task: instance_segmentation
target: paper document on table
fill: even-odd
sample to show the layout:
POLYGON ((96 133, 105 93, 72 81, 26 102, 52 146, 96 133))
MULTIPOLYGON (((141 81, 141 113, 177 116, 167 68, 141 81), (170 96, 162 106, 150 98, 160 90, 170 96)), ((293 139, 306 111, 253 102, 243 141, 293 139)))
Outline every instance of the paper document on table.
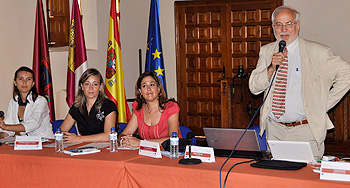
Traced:
POLYGON ((127 147, 119 146, 118 149, 121 150, 136 150, 140 148, 138 147, 127 147))
MULTIPOLYGON (((81 144, 80 142, 78 143, 64 143, 64 148, 76 145, 81 144)), ((44 145, 42 146, 45 147, 55 147, 55 142, 52 143, 44 145)))
MULTIPOLYGON (((171 158, 170 156, 170 152, 169 151, 161 150, 161 154, 164 156, 171 158)), ((183 152, 179 152, 179 157, 184 156, 185 156, 185 153, 183 152)))
POLYGON ((81 148, 86 148, 88 147, 97 148, 99 149, 109 147, 110 143, 108 142, 93 142, 95 143, 90 143, 86 145, 81 146, 81 148))
POLYGON ((6 144, 10 143, 14 143, 15 139, 15 137, 7 137, 0 139, 0 142, 6 144))

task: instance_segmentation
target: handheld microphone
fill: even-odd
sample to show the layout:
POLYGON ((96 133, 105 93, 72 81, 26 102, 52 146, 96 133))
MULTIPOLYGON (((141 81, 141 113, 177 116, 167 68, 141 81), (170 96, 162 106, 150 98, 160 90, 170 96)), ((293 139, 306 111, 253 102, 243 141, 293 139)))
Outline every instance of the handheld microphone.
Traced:
POLYGON ((0 119, 2 119, 3 121, 4 117, 4 112, 2 111, 0 111, 0 119))
MULTIPOLYGON (((283 52, 286 46, 286 42, 283 40, 282 39, 279 43, 279 52, 283 52)), ((276 72, 278 70, 279 66, 280 65, 276 65, 276 72)))

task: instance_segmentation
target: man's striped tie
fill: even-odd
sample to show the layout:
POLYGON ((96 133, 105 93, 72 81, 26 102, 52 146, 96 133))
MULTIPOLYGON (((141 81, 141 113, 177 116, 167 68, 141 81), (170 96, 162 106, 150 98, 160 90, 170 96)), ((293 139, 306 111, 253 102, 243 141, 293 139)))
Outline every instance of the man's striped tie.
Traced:
MULTIPOLYGON (((276 79, 273 97, 272 104, 272 111, 276 118, 279 119, 285 112, 285 108, 286 88, 287 84, 288 66, 288 56, 285 56, 285 58, 282 62, 277 71, 276 79)), ((287 53, 287 49, 285 49, 286 51, 287 53)))

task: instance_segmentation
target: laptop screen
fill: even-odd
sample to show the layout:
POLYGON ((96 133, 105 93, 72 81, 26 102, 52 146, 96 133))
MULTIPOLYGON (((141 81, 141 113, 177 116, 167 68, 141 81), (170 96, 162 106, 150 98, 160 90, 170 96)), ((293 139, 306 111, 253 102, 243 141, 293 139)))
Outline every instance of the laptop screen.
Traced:
MULTIPOLYGON (((206 137, 206 139, 208 146, 212 147, 215 149, 220 149, 233 150, 236 144, 242 135, 244 133, 245 129, 238 129, 216 128, 210 128, 204 127, 203 129, 206 137)), ((251 151, 260 151, 259 142, 258 143, 256 132, 253 130, 247 130, 247 131, 238 145, 237 144, 236 150, 251 151)))
POLYGON ((268 144, 270 148, 272 156, 274 160, 282 160, 296 162, 305 162, 307 163, 314 162, 314 158, 311 147, 309 142, 288 141, 267 140, 268 144))

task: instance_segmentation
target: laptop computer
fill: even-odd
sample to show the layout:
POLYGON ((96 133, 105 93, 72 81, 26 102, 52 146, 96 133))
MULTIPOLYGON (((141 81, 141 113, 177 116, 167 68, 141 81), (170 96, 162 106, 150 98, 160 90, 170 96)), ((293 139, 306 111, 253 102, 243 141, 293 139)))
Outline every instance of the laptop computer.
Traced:
POLYGON ((267 142, 270 148, 273 159, 274 160, 280 160, 296 162, 300 162, 311 163, 315 161, 312 151, 311 146, 309 142, 289 141, 268 140, 267 142))
MULTIPOLYGON (((212 128, 204 127, 203 129, 206 139, 208 146, 213 148, 215 156, 228 157, 234 148, 236 144, 246 129, 240 129, 218 128, 212 128)), ((247 130, 247 131, 240 142, 237 146, 232 156, 233 157, 258 159, 262 158, 262 154, 257 137, 255 130, 247 130)))

